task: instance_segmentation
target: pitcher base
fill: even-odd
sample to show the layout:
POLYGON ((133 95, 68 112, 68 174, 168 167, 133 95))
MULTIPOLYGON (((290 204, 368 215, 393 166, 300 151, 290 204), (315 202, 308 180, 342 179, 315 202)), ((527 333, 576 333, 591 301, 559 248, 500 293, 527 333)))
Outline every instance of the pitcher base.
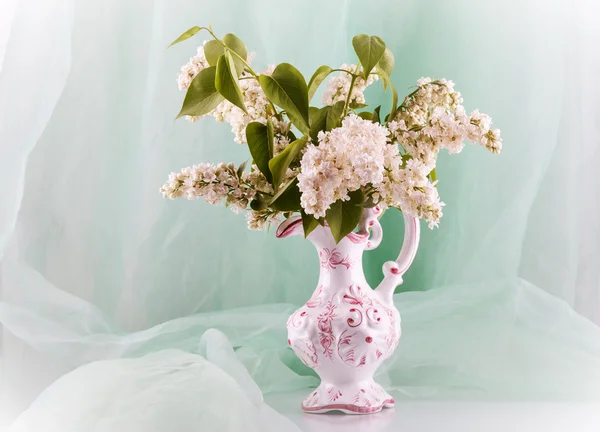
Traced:
POLYGON ((325 413, 331 411, 340 411, 349 414, 370 414, 379 412, 384 408, 389 408, 393 407, 395 403, 394 398, 389 395, 381 386, 373 381, 369 381, 351 385, 335 386, 336 385, 322 383, 319 387, 309 394, 302 403, 302 411, 309 413, 325 413))

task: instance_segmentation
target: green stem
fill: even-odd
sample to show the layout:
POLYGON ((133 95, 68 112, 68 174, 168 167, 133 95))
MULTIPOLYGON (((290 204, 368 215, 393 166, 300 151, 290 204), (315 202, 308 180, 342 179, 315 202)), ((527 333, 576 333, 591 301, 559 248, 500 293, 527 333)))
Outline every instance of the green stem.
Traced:
POLYGON ((371 186, 367 187, 364 191, 364 192, 366 195, 370 194, 376 190, 376 188, 374 186, 371 186))
POLYGON ((408 152, 406 148, 402 142, 398 141, 398 142, 400 145, 402 149, 403 151, 404 149, 404 154, 408 154, 408 152))
MULTIPOLYGON (((399 107, 398 109, 402 108, 406 108, 406 107, 405 103, 415 95, 421 87, 425 87, 423 86, 417 86, 416 90, 415 90, 405 97, 404 101, 403 102, 399 107)), ((431 82, 428 84, 431 85, 443 86, 445 84, 441 84, 438 80, 435 80, 431 82)))
POLYGON ((357 77, 358 69, 359 71, 360 61, 356 66, 354 73, 353 75, 352 73, 352 78, 347 97, 345 103, 342 118, 344 118, 347 114, 347 112, 352 93, 353 88, 357 77))
POLYGON ((405 108, 406 110, 406 105, 405 105, 408 100, 412 98, 420 88, 420 87, 405 97, 403 102, 402 103, 399 107, 398 109, 405 108))
POLYGON ((343 69, 332 69, 332 72, 344 72, 350 75, 355 76, 355 74, 347 70, 343 69))
MULTIPOLYGON (((256 192, 258 193, 265 196, 269 198, 271 198, 275 195, 266 192, 258 191, 256 192)), ((249 187, 251 187, 250 185, 249 187)))

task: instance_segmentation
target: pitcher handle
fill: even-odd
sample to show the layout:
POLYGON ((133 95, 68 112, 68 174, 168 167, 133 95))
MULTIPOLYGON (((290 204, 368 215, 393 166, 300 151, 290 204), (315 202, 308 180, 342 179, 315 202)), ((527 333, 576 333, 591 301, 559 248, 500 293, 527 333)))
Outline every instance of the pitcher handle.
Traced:
MULTIPOLYGON (((387 261, 383 266, 384 279, 376 289, 383 297, 385 301, 391 302, 395 288, 403 282, 402 276, 408 269, 414 260, 418 247, 420 239, 420 224, 418 218, 407 216, 403 214, 405 227, 404 234, 404 240, 399 255, 395 261, 387 261)), ((369 250, 373 249, 379 245, 383 235, 381 226, 379 222, 378 217, 381 211, 378 207, 369 210, 365 221, 368 229, 371 231, 371 236, 368 241, 365 249, 369 250)))
POLYGON ((390 274, 400 278, 399 284, 403 283, 402 282, 401 276, 406 272, 414 260, 418 247, 420 239, 420 226, 419 219, 415 217, 408 217, 404 216, 404 223, 405 227, 404 238, 401 250, 396 260, 387 262, 383 265, 384 276, 387 276, 386 271, 389 271, 390 274))

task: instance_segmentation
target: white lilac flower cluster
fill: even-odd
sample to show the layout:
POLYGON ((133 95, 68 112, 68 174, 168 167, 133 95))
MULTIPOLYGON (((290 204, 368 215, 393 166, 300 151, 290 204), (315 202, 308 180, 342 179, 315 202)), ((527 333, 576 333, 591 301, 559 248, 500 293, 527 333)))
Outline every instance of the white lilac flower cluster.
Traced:
POLYGON ((301 160, 301 168, 298 177, 298 186, 301 192, 301 204, 306 213, 318 218, 324 217, 331 204, 339 200, 349 200, 349 192, 368 187, 372 191, 372 198, 381 205, 399 208, 408 215, 423 218, 428 221, 431 227, 436 226, 442 214, 442 206, 435 185, 428 180, 428 175, 432 168, 415 159, 410 159, 404 168, 397 144, 391 143, 389 130, 383 126, 351 114, 343 120, 341 127, 325 132, 320 132, 318 146, 312 144, 308 146, 301 160))
MULTIPOLYGON (((184 198, 190 200, 202 198, 208 203, 215 205, 220 204, 225 200, 226 205, 235 213, 248 209, 249 202, 256 197, 257 193, 273 194, 273 188, 262 173, 254 165, 250 172, 239 170, 232 163, 228 164, 222 163, 215 165, 207 163, 204 163, 185 168, 178 173, 174 172, 170 174, 167 182, 161 187, 160 191, 164 197, 169 199, 184 198)), ((248 225, 250 229, 264 229, 267 223, 274 219, 279 219, 280 213, 267 209, 263 211, 249 211, 248 218, 248 225)))
MULTIPOLYGON (((246 72, 241 75, 238 83, 246 106, 247 114, 229 101, 225 100, 219 104, 216 108, 205 116, 212 115, 218 122, 227 122, 235 136, 234 141, 241 144, 246 144, 246 128, 253 120, 264 124, 273 114, 270 110, 270 104, 259 83, 253 76, 246 72)), ((187 90, 191 84, 192 80, 204 69, 210 67, 205 57, 203 47, 198 47, 196 55, 191 58, 189 62, 182 67, 177 79, 179 90, 187 90)), ((275 130, 275 137, 274 148, 280 151, 288 145, 287 134, 291 123, 283 121, 274 122, 275 130)), ((204 116, 185 116, 189 121, 194 122, 204 116)), ((275 66, 269 66, 262 74, 271 75, 275 66)), ((250 63, 253 56, 251 52, 246 60, 250 63)))
POLYGON ((406 98, 393 121, 388 124, 389 129, 408 154, 420 160, 428 166, 435 166, 435 161, 440 150, 444 148, 451 153, 459 153, 464 147, 465 140, 480 144, 496 155, 502 149, 502 142, 499 129, 490 130, 491 118, 477 110, 467 115, 463 106, 461 94, 455 91, 453 82, 443 79, 434 81, 430 78, 421 78, 418 82, 418 89, 406 98))
POLYGON ((282 213, 274 211, 268 208, 264 209, 255 211, 254 210, 248 211, 246 216, 248 228, 251 230, 263 230, 272 224, 280 222, 282 218, 282 213))
MULTIPOLYGON (((341 72, 337 75, 332 77, 328 80, 327 86, 323 94, 322 101, 323 105, 330 106, 341 101, 346 101, 351 85, 352 77, 350 73, 341 72)), ((364 92, 367 87, 379 79, 379 76, 375 74, 370 74, 367 80, 361 77, 356 78, 354 84, 349 102, 351 104, 365 104, 364 92)), ((339 68, 348 72, 355 73, 362 73, 362 68, 357 70, 355 65, 348 65, 344 64, 339 68)))
POLYGON ((436 185, 438 181, 430 182, 428 175, 431 171, 431 167, 416 159, 408 159, 402 168, 396 167, 388 172, 383 185, 379 186, 378 191, 381 197, 381 202, 387 207, 395 207, 401 209, 406 215, 421 218, 428 222, 429 228, 437 227, 442 216, 442 208, 444 204, 440 199, 436 185))
MULTIPOLYGON (((311 214, 318 218, 324 217, 327 209, 337 200, 349 200, 349 193, 369 184, 380 184, 383 180, 386 154, 394 153, 385 151, 389 141, 388 137, 389 133, 385 127, 351 114, 344 119, 341 126, 328 132, 319 132, 318 137, 318 145, 309 144, 301 160, 301 168, 298 177, 298 186, 301 192, 301 205, 307 214, 311 214)), ((395 155, 399 152, 397 146, 388 145, 395 148, 395 155)))
POLYGON ((190 58, 189 62, 182 66, 181 70, 177 78, 177 81, 179 90, 187 90, 191 84, 194 78, 203 70, 209 67, 208 61, 207 61, 205 56, 203 47, 198 47, 196 55, 190 58))

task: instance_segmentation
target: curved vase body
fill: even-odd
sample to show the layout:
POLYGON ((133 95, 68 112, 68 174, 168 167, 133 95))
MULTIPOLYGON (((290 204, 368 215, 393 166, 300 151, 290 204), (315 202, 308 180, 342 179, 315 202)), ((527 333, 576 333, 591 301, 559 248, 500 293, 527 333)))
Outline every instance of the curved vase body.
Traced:
MULTIPOLYGON (((373 413, 394 405, 394 400, 373 378, 374 373, 384 360, 391 356, 398 344, 401 334, 400 315, 393 303, 393 291, 402 281, 401 277, 412 261, 418 244, 419 232, 418 220, 411 218, 405 220, 406 225, 404 246, 398 260, 387 262, 384 266, 384 279, 377 289, 373 290, 367 283, 362 268, 362 255, 364 250, 374 249, 381 242, 381 226, 376 218, 381 210, 377 207, 366 211, 361 225, 365 234, 351 233, 336 245, 328 227, 317 227, 308 237, 316 246, 320 260, 320 274, 317 287, 310 299, 287 319, 288 343, 303 362, 317 372, 321 379, 321 385, 308 395, 302 403, 302 409, 307 412, 320 413, 335 410, 359 414, 373 413)), ((301 218, 292 218, 281 224, 277 231, 278 238, 303 233, 301 218)))

